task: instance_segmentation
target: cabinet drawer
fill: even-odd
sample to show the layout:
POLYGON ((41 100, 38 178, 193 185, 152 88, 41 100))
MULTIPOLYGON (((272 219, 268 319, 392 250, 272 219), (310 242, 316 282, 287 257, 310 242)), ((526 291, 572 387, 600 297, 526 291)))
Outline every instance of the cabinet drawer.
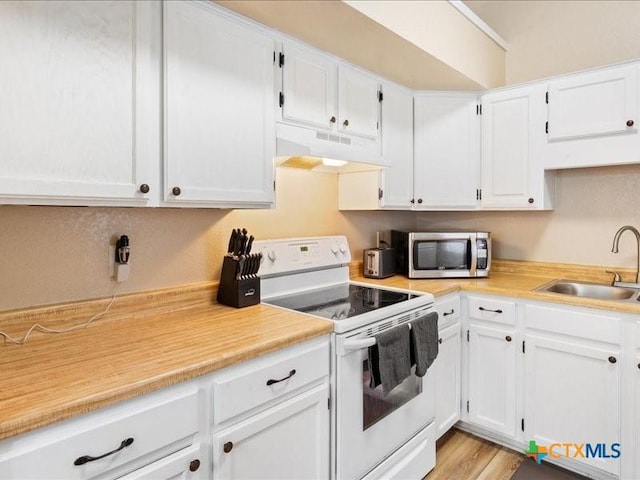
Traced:
POLYGON ((563 308, 534 305, 525 305, 525 328, 557 333, 593 340, 618 344, 621 340, 620 318, 602 313, 590 313, 579 311, 575 311, 569 308, 563 308))
POLYGON ((213 396, 215 400, 214 417, 214 423, 218 424, 230 418, 282 396, 329 374, 329 346, 327 342, 315 343, 302 349, 294 348, 263 359, 257 359, 240 366, 231 368, 215 377, 213 383, 213 396))
POLYGON ((151 400, 136 400, 26 434, 6 443, 8 450, 0 453, 0 478, 41 479, 62 479, 66 480, 99 478, 113 478, 192 444, 195 436, 198 432, 198 390, 194 388, 180 394, 168 395, 154 395, 151 400), (84 456, 99 457, 122 447, 120 450, 103 458, 76 465, 77 460, 84 456), (127 439, 134 439, 126 447, 127 439), (143 457, 146 462, 137 461, 143 457))
POLYGON ((483 297, 468 296, 469 318, 509 325, 515 325, 515 302, 483 297))
POLYGON ((438 325, 440 330, 455 322, 460 316, 460 297, 457 295, 453 297, 436 300, 435 308, 438 313, 438 325))

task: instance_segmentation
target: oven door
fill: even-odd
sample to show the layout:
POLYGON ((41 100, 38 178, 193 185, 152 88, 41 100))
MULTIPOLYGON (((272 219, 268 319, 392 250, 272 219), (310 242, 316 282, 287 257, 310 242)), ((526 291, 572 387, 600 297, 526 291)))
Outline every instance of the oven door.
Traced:
POLYGON ((360 479, 429 424, 435 418, 435 393, 434 372, 430 370, 422 379, 413 374, 388 394, 384 395, 381 386, 371 389, 369 383, 368 346, 376 342, 371 333, 372 327, 368 326, 359 331, 336 336, 337 361, 336 366, 337 398, 336 421, 336 467, 337 479, 360 479))

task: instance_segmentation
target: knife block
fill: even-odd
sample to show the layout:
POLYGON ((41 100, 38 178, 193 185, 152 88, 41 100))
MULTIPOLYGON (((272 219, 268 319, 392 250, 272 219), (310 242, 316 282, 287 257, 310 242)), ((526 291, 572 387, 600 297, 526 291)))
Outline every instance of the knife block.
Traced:
POLYGON ((260 303, 260 278, 256 276, 249 278, 240 278, 238 274, 239 268, 239 260, 233 258, 225 255, 223 263, 217 297, 218 303, 238 308, 254 305, 260 303))

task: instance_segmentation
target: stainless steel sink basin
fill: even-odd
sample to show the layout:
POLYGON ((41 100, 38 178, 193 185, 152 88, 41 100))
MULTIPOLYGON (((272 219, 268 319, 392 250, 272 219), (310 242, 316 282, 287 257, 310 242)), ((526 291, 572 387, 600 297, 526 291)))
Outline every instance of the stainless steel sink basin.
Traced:
POLYGON ((617 287, 596 283, 562 279, 558 279, 536 288, 535 291, 542 292, 556 293, 565 295, 590 298, 603 300, 626 301, 639 301, 638 296, 640 293, 640 289, 621 287, 617 287))

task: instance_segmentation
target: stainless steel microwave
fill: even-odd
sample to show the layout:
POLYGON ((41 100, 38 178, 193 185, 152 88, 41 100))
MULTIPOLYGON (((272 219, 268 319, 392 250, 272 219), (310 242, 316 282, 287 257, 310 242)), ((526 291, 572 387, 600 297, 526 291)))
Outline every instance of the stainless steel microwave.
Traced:
POLYGON ((490 232, 407 232, 392 230, 391 235, 391 243, 396 252, 396 262, 397 272, 412 278, 465 278, 488 277, 491 265, 491 237, 490 232))

